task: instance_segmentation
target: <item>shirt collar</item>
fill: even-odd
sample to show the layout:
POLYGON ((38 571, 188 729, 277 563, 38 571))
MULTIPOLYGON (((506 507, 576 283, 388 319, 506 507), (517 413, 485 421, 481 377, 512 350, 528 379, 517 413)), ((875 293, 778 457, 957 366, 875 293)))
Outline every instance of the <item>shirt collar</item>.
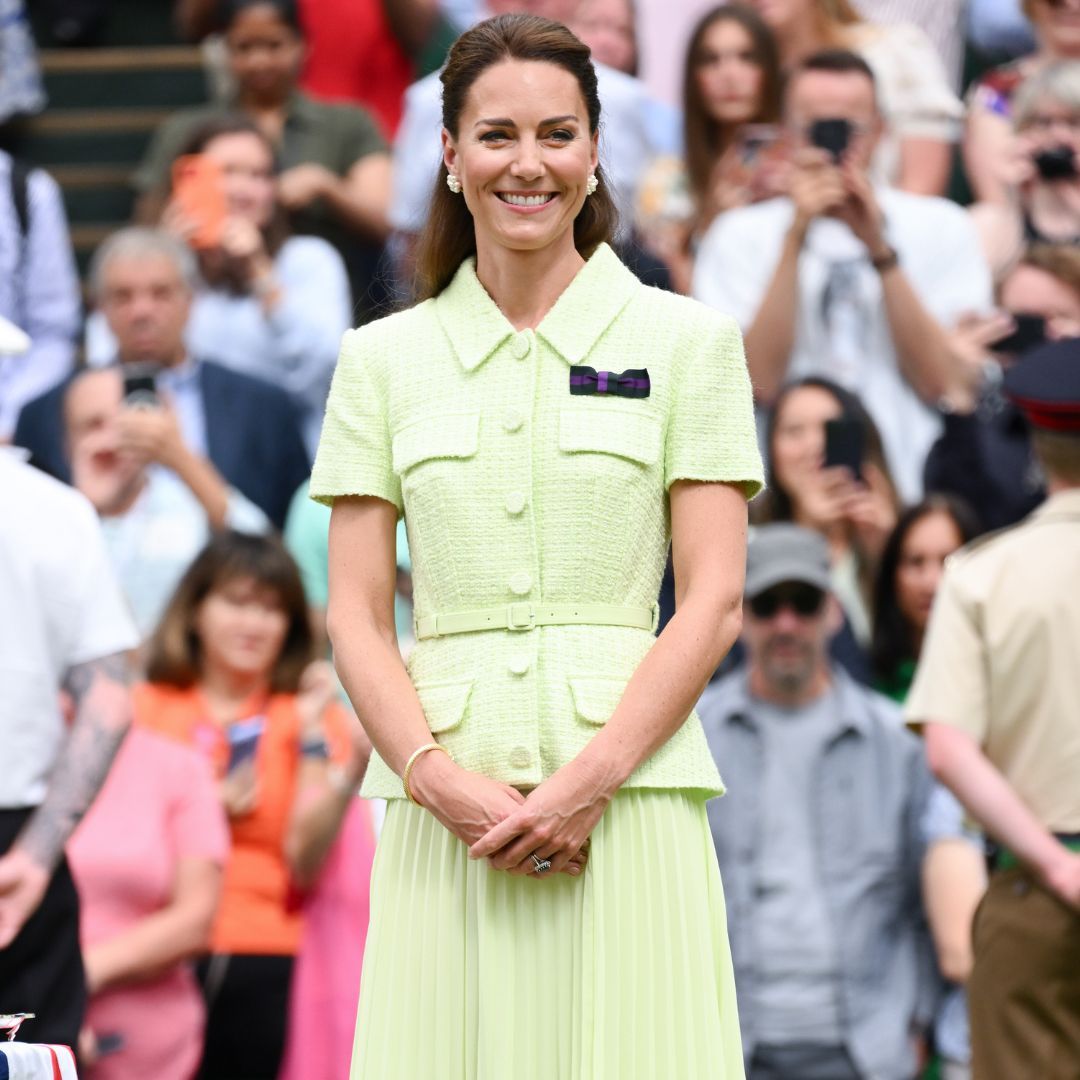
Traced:
POLYGON ((1035 511, 1033 516, 1039 520, 1054 520, 1063 518, 1074 519, 1080 512, 1080 487, 1064 490, 1052 495, 1035 511))
MULTIPOLYGON (((570 365, 579 364, 641 286, 637 278, 626 268, 607 244, 601 244, 563 292, 535 331, 570 365)), ((435 299, 437 316, 464 369, 471 372, 485 362, 515 331, 479 281, 475 271, 475 258, 471 257, 460 266, 449 286, 435 299)))
POLYGON ((188 388, 196 384, 199 377, 200 362, 188 355, 180 364, 164 368, 159 371, 156 378, 165 388, 172 392, 188 388))
MULTIPOLYGON (((860 735, 866 735, 869 729, 870 719, 861 689, 842 668, 835 664, 830 667, 831 683, 826 693, 834 696, 836 707, 834 722, 834 738, 850 731, 860 735)), ((756 700, 751 693, 749 685, 749 667, 745 664, 738 676, 737 691, 725 716, 726 723, 740 723, 758 731, 759 724, 754 714, 756 700)))

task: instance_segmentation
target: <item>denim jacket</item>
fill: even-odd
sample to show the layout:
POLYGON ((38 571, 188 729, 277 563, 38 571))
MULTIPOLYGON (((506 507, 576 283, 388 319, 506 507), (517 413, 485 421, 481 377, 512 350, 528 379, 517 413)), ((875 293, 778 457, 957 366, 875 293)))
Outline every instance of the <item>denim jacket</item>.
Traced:
MULTIPOLYGON (((920 870, 924 847, 922 821, 931 784, 919 741, 904 728, 895 705, 833 668, 832 677, 839 705, 835 731, 817 765, 816 797, 807 811, 812 817, 826 903, 839 948, 840 1010, 848 1051, 865 1080, 910 1080, 916 1069, 911 1033, 925 1028, 932 1019, 940 985, 920 900, 920 870)), ((710 823, 724 882, 745 1052, 751 1058, 756 1039, 749 992, 758 966, 752 929, 762 809, 758 801, 763 773, 764 748, 744 667, 707 689, 697 706, 708 741, 729 788, 727 797, 709 804, 710 823)))

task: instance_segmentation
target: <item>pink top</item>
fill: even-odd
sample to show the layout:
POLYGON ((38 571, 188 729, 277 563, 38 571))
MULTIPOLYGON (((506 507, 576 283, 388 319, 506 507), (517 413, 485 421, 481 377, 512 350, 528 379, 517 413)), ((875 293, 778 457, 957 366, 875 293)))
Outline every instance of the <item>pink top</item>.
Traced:
MULTIPOLYGON (((228 827, 208 765, 195 751, 143 729, 133 727, 122 746, 102 790, 68 846, 68 856, 81 898, 81 936, 84 948, 106 941, 170 904, 178 865, 182 859, 206 859, 223 866, 228 854, 228 827)), ((150 1076, 158 1080, 191 1080, 200 1059, 205 1018, 201 995, 189 966, 183 963, 155 980, 105 990, 91 1000, 86 1021, 98 1037, 117 1035, 123 1046, 83 1073, 87 1080, 133 1080, 150 1076)))

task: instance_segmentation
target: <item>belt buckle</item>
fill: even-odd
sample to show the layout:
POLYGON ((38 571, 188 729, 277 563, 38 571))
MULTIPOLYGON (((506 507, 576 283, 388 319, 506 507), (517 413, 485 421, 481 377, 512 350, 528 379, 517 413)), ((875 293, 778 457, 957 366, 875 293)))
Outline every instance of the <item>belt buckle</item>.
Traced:
POLYGON ((506 629, 519 631, 534 629, 536 616, 534 605, 530 602, 517 602, 508 604, 506 614, 506 629))

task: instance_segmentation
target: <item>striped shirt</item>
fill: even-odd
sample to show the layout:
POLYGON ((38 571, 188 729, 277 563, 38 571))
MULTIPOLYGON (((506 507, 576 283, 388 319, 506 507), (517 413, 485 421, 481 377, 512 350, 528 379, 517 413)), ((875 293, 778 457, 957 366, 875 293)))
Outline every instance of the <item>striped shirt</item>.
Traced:
POLYGON ((21 407, 59 382, 73 368, 75 340, 80 331, 81 305, 78 278, 59 185, 47 174, 36 168, 29 174, 27 192, 28 228, 24 237, 14 202, 11 179, 12 159, 0 151, 0 314, 24 330, 32 340, 30 351, 18 357, 0 356, 0 441, 11 437, 21 407))

